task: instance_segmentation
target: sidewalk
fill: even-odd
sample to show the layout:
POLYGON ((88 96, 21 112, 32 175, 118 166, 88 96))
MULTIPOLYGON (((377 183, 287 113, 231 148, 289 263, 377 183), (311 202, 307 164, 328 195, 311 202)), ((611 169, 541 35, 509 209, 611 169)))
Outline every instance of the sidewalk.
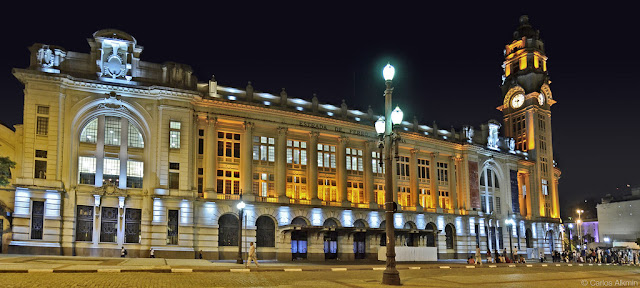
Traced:
MULTIPOLYGON (((260 262, 260 267, 256 268, 254 263, 249 270, 243 265, 227 260, 214 261, 199 259, 132 258, 64 256, 5 255, 0 256, 0 273, 32 273, 37 272, 60 273, 96 273, 141 272, 173 273, 196 272, 256 272, 277 271, 282 272, 321 271, 383 270, 385 270, 385 263, 380 261, 352 261, 346 262, 338 261, 316 262, 281 262, 266 260, 260 262)), ((500 268, 531 267, 576 266, 603 266, 612 264, 544 263, 514 264, 498 264, 468 265, 462 260, 443 260, 438 262, 406 263, 397 263, 397 270, 438 269, 500 268)))

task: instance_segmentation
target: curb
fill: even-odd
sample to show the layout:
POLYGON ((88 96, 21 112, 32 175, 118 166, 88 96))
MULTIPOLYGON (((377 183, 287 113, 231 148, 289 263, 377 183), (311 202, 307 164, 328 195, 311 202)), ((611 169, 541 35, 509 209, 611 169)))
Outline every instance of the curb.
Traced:
MULTIPOLYGON (((336 267, 321 268, 315 267, 306 269, 302 268, 240 268, 218 269, 190 268, 165 268, 151 269, 147 268, 141 269, 127 269, 115 268, 93 269, 80 270, 74 269, 0 269, 0 274, 5 273, 127 273, 138 272, 161 273, 201 273, 230 272, 240 273, 257 272, 310 272, 321 271, 325 272, 330 271, 334 272, 355 271, 382 271, 386 269, 385 267, 360 267, 356 268, 336 267)), ((498 268, 517 268, 550 267, 592 267, 596 265, 592 264, 581 264, 575 265, 571 263, 556 264, 555 265, 543 264, 538 265, 530 264, 518 265, 514 264, 498 265, 492 264, 484 266, 459 265, 453 266, 436 266, 424 267, 418 266, 396 267, 397 270, 445 269, 473 269, 477 268, 481 269, 498 268)), ((619 265, 613 265, 610 263, 603 263, 607 266, 636 266, 631 264, 619 265)), ((602 263, 597 263, 597 266, 603 266, 602 263)))

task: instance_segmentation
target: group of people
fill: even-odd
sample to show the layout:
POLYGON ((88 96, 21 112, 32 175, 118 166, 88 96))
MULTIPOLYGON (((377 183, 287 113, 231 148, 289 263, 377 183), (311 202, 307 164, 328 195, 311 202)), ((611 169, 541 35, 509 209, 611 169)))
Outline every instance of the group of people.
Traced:
MULTIPOLYGON (((250 242, 250 246, 249 248, 247 261, 246 266, 247 268, 251 262, 252 261, 255 263, 256 267, 259 267, 257 259, 256 247, 253 242, 250 242)), ((123 245, 121 249, 120 255, 122 258, 126 257, 128 253, 126 249, 125 249, 123 245)), ((155 258, 155 251, 152 247, 150 250, 150 258, 155 258)), ((203 259, 203 257, 202 250, 200 250, 198 254, 198 259, 203 259)))
MULTIPOLYGON (((514 246, 511 257, 508 255, 506 247, 504 248, 502 253, 500 254, 496 248, 495 253, 496 254, 492 254, 490 250, 487 250, 486 257, 486 263, 526 263, 526 258, 522 255, 518 255, 518 251, 517 246, 514 246)), ((476 251, 474 257, 468 257, 468 264, 482 265, 482 261, 481 252, 479 246, 476 246, 476 251)))
POLYGON ((625 264, 640 265, 639 252, 635 250, 627 249, 603 249, 597 248, 586 250, 585 249, 559 252, 557 251, 553 251, 552 256, 553 262, 561 262, 594 263, 600 263, 625 264))

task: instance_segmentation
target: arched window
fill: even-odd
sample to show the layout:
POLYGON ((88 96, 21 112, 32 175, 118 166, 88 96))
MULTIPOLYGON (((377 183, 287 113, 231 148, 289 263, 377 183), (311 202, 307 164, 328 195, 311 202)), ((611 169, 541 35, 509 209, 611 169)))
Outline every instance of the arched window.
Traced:
POLYGON ((323 225, 323 227, 332 228, 337 228, 338 226, 337 222, 335 220, 331 219, 326 219, 323 225))
POLYGON ((101 186, 105 183, 115 184, 120 188, 142 188, 144 167, 143 159, 144 145, 142 134, 138 128, 126 118, 111 116, 100 115, 87 123, 82 130, 79 138, 78 174, 79 184, 101 186), (95 151, 104 151, 110 153, 95 153, 95 151))
POLYGON ((454 249, 455 237, 455 226, 454 228, 453 224, 449 224, 445 227, 446 241, 446 248, 449 249, 454 249))
POLYGON ((532 233, 531 229, 527 228, 525 233, 526 241, 526 247, 529 248, 533 248, 532 237, 532 233))
POLYGON ((405 223, 403 229, 410 230, 416 230, 416 225, 411 221, 409 221, 405 223))
POLYGON ((495 204, 495 210, 497 214, 501 213, 500 204, 499 189, 500 187, 498 178, 494 170, 485 167, 482 172, 480 176, 480 184, 481 206, 483 212, 488 213, 492 213, 494 210, 494 202, 495 204))
POLYGON ((436 247, 436 239, 437 229, 435 224, 433 223, 428 223, 425 228, 426 232, 427 232, 426 239, 426 246, 429 247, 436 247))
POLYGON ((226 214, 221 216, 218 222, 219 227, 218 232, 218 246, 238 246, 238 228, 239 224, 238 218, 234 215, 230 214, 226 214))
POLYGON ((257 231, 256 232, 256 247, 275 247, 275 223, 270 217, 266 216, 262 216, 257 219, 256 224, 257 231))
MULTIPOLYGON (((380 241, 379 245, 382 246, 386 246, 386 233, 382 233, 380 237, 380 241)), ((379 225, 379 229, 385 230, 386 228, 386 221, 382 220, 379 225)))
POLYGON ((366 225, 364 221, 365 220, 359 219, 355 221, 353 225, 354 228, 366 228, 366 225))
POLYGON ((306 220, 304 218, 300 217, 296 217, 291 221, 291 225, 298 226, 306 226, 308 225, 306 220))

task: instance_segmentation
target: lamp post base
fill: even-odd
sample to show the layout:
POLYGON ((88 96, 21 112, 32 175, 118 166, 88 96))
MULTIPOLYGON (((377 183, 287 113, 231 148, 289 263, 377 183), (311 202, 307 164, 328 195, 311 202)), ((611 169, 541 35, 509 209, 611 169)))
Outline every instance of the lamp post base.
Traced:
POLYGON ((388 269, 384 270, 383 275, 382 284, 389 285, 401 285, 400 281, 399 272, 394 268, 387 267, 387 268, 388 269))
POLYGON ((239 264, 244 264, 243 260, 241 259, 237 259, 236 263, 239 264))

